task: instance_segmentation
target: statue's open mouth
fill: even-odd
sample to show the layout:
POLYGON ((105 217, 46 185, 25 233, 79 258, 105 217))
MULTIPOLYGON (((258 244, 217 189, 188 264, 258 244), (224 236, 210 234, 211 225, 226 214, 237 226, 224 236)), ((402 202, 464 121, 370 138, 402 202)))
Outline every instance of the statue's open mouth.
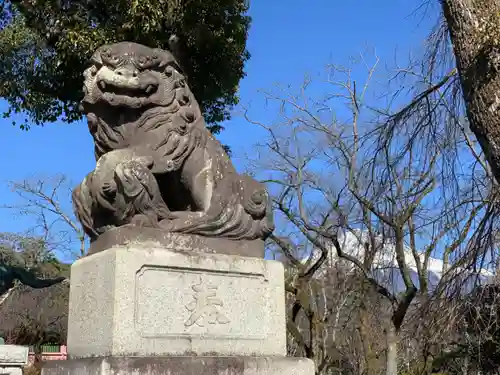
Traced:
POLYGON ((119 96, 137 98, 146 98, 154 94, 158 89, 158 85, 156 84, 149 83, 141 85, 121 85, 119 86, 105 80, 100 80, 98 83, 99 88, 103 94, 107 93, 115 96, 119 96))

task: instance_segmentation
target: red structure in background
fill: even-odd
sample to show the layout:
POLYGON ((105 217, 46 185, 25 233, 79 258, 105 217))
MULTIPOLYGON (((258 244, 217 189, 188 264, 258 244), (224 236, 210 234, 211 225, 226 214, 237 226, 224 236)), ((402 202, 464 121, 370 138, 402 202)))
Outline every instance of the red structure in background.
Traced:
MULTIPOLYGON (((42 361, 55 360, 67 360, 67 347, 64 345, 60 346, 42 346, 42 352, 41 356, 42 361)), ((30 349, 28 361, 29 364, 33 364, 35 359, 35 355, 31 347, 30 349)))

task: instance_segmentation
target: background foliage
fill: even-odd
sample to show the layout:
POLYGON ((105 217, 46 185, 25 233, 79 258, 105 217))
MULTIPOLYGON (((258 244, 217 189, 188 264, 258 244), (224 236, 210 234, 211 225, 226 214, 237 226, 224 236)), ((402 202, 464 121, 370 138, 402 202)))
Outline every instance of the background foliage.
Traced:
POLYGON ((178 42, 173 45, 174 52, 180 61, 189 78, 190 85, 202 108, 211 131, 217 134, 221 129, 220 122, 229 118, 229 109, 238 102, 237 92, 239 80, 244 77, 244 63, 249 57, 246 42, 250 19, 246 14, 248 6, 245 0, 193 0, 182 2, 178 0, 111 0, 23 0, 19 1, 2 1, 0 17, 0 96, 9 102, 9 110, 3 114, 7 118, 11 113, 25 112, 29 116, 21 127, 29 129, 29 121, 38 125, 55 121, 62 116, 63 121, 71 122, 80 119, 82 115, 77 106, 81 97, 82 74, 87 60, 96 48, 102 44, 123 41, 133 41, 153 47, 168 49, 171 36, 176 34, 178 42))

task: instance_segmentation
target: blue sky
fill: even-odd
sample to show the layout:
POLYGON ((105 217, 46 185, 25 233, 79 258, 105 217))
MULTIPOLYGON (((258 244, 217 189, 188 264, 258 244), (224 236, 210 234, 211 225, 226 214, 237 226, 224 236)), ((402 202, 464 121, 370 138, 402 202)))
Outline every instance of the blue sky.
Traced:
MULTIPOLYGON (((410 50, 418 51, 422 46, 423 40, 435 23, 438 8, 416 11, 422 0, 387 0, 375 2, 368 0, 346 1, 318 0, 276 0, 270 1, 252 0, 250 13, 253 19, 247 47, 253 56, 246 66, 247 77, 241 82, 240 89, 241 104, 251 105, 253 112, 264 117, 268 115, 256 90, 270 88, 277 83, 299 86, 306 73, 314 74, 322 70, 327 63, 346 63, 350 55, 357 54, 368 46, 374 47, 382 61, 390 62, 394 60, 395 49, 403 60, 410 50)), ((3 162, 0 174, 0 203, 10 203, 15 197, 6 186, 6 181, 29 178, 35 175, 46 175, 65 174, 76 184, 95 166, 92 143, 85 121, 70 124, 60 123, 48 124, 40 128, 34 127, 26 132, 12 126, 11 120, 1 120, 1 127, 3 143, 0 149, 0 158, 3 162)), ((226 130, 219 138, 222 142, 231 146, 235 153, 235 163, 238 169, 244 169, 244 153, 252 151, 252 145, 259 141, 259 131, 236 114, 226 125, 226 130)), ((29 217, 17 217, 13 219, 10 212, 0 210, 0 232, 20 232, 32 225, 29 217)), ((5 102, 0 101, 0 112, 6 108, 5 102)))

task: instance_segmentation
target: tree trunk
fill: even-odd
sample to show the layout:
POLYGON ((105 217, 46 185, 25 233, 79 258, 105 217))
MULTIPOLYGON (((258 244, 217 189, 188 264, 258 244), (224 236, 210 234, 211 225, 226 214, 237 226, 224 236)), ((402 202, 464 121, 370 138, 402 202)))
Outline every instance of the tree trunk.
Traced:
POLYGON ((373 335, 370 335, 370 322, 368 316, 368 312, 366 304, 362 299, 359 309, 359 330, 361 342, 363 346, 363 354, 364 352, 362 367, 364 370, 364 372, 359 372, 369 374, 373 372, 376 367, 373 365, 374 359, 374 354, 372 348, 373 335))
POLYGON ((390 325, 387 329, 386 334, 387 349, 386 362, 386 375, 398 375, 397 363, 398 339, 398 335, 394 326, 390 325))
POLYGON ((470 127, 477 139, 489 163, 496 180, 500 183, 500 40, 500 0, 442 0, 444 15, 448 25, 464 96, 470 127))

